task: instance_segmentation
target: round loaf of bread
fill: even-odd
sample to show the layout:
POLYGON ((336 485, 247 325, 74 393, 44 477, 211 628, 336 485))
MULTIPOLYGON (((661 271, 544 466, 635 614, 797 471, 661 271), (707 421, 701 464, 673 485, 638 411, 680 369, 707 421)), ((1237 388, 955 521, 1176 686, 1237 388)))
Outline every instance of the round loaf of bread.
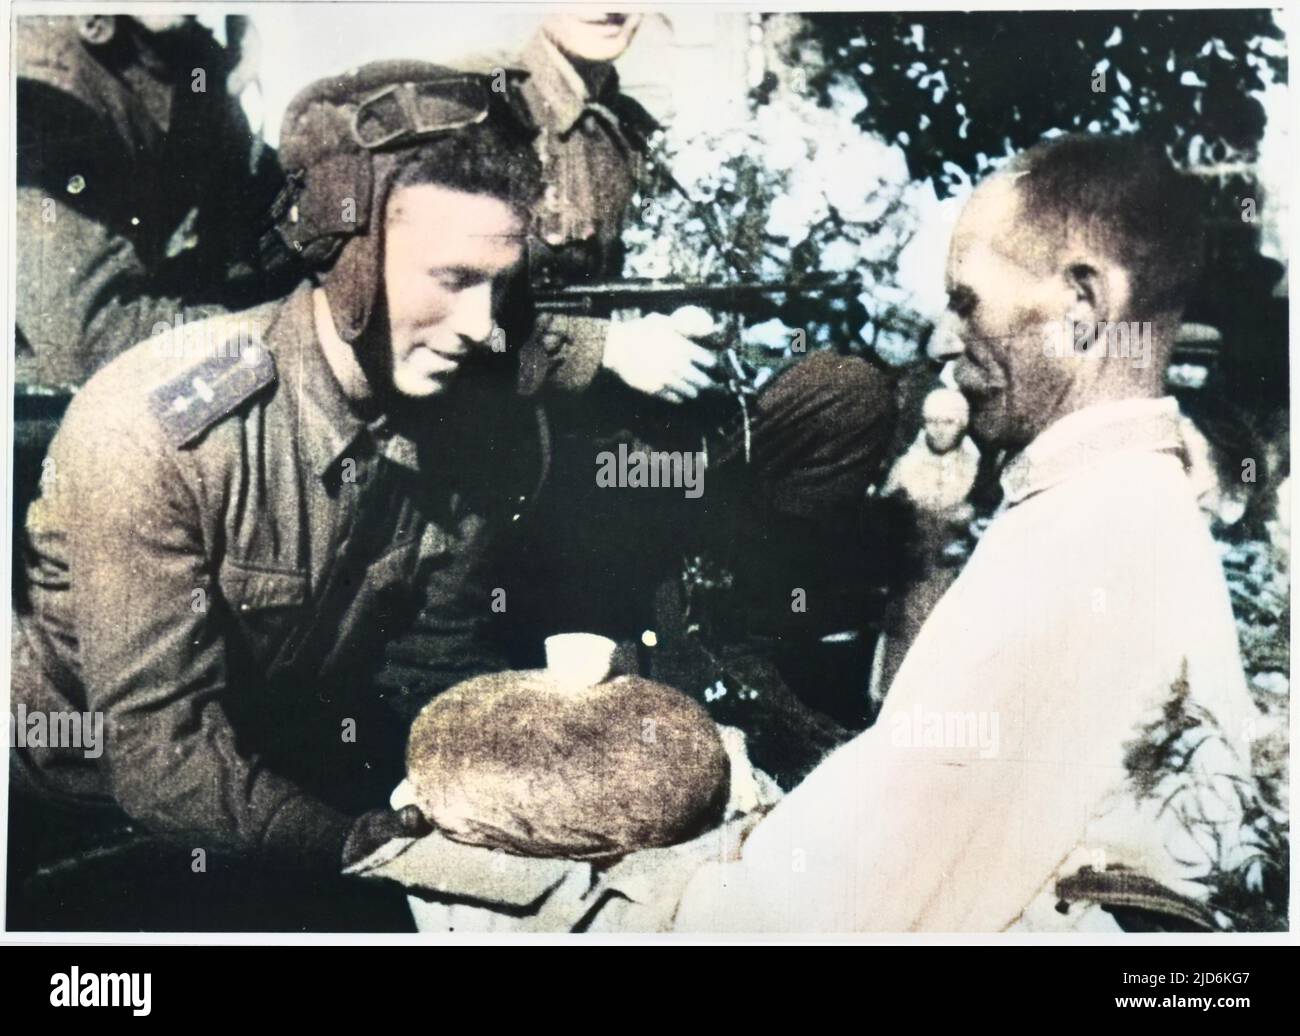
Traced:
POLYGON ((456 685, 426 705, 412 726, 407 753, 408 779, 427 818, 453 839, 522 855, 584 859, 611 857, 686 840, 721 822, 728 795, 729 762, 716 726, 703 708, 673 688, 637 676, 620 676, 587 688, 569 688, 541 670, 488 674, 456 685))

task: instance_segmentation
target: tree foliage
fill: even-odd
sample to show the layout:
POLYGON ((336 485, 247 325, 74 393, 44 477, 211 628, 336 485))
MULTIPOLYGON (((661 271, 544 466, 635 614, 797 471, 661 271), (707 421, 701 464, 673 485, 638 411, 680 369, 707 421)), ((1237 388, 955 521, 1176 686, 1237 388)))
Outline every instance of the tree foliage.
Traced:
POLYGON ((1175 161, 1185 165, 1252 160, 1263 133, 1266 114, 1251 92, 1287 77, 1280 32, 1269 10, 1081 11, 815 14, 807 16, 794 45, 808 57, 809 44, 821 52, 808 84, 826 101, 835 82, 852 81, 868 102, 856 119, 861 127, 903 147, 913 177, 930 179, 941 196, 969 178, 978 177, 995 159, 1029 146, 1049 131, 1144 132, 1165 143, 1175 161))

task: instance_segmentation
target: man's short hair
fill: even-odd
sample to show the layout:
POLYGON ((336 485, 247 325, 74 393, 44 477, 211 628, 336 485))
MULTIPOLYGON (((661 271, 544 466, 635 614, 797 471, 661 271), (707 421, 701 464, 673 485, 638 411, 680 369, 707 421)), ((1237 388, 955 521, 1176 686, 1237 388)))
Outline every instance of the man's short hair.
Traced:
POLYGON ((1143 317, 1182 312, 1199 276, 1203 260, 1202 193, 1191 177, 1176 171, 1163 149, 1131 137, 1075 134, 1045 140, 1017 156, 1007 168, 1015 177, 1022 213, 1063 246, 1072 231, 1082 231, 1091 243, 1107 252, 1129 272, 1132 297, 1130 307, 1133 317, 1143 317))
POLYGON ((424 184, 432 184, 474 194, 486 194, 500 199, 511 205, 527 223, 531 222, 531 210, 541 196, 543 189, 541 164, 531 144, 497 125, 482 123, 431 140, 412 149, 402 156, 393 181, 393 188, 424 184))

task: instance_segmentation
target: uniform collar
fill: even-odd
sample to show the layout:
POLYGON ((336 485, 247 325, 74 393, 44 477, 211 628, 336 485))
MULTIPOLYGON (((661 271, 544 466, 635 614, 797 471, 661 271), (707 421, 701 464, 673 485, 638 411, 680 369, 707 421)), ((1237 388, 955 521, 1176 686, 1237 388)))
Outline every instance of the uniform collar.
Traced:
POLYGON ((1097 404, 1068 414, 1051 425, 1005 467, 1000 479, 1007 505, 1015 505, 1035 494, 1062 482, 1115 454, 1142 452, 1179 452, 1183 449, 1177 403, 1171 396, 1157 399, 1135 399, 1097 404))
POLYGON ((394 429, 389 414, 367 421, 347 397, 328 363, 315 333, 312 293, 314 285, 306 282, 287 299, 267 331, 267 341, 277 358, 277 366, 281 380, 292 382, 292 393, 297 403, 300 442, 316 475, 323 478, 341 458, 355 451, 358 440, 365 437, 378 453, 397 464, 418 471, 418 450, 414 442, 394 429))
POLYGON ((607 101, 618 93, 618 76, 612 65, 606 65, 597 90, 592 93, 571 62, 543 32, 539 31, 532 38, 520 56, 520 63, 530 75, 523 87, 526 96, 540 101, 548 110, 550 117, 539 121, 563 135, 571 131, 585 113, 594 109, 608 116, 607 101))

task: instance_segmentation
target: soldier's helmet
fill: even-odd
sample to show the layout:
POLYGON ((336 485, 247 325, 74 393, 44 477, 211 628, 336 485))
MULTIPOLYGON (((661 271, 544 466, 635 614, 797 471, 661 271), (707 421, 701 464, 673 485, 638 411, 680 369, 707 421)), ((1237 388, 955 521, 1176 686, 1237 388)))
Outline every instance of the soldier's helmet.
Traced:
POLYGON ((317 272, 328 295, 339 335, 356 344, 370 323, 378 295, 382 265, 379 229, 393 181, 408 152, 452 134, 490 133, 495 144, 528 154, 523 167, 541 178, 531 151, 536 131, 518 94, 518 74, 501 70, 487 74, 459 71, 415 60, 375 62, 314 83, 299 93, 287 108, 281 132, 280 157, 289 182, 276 207, 276 228, 282 240, 317 272))

